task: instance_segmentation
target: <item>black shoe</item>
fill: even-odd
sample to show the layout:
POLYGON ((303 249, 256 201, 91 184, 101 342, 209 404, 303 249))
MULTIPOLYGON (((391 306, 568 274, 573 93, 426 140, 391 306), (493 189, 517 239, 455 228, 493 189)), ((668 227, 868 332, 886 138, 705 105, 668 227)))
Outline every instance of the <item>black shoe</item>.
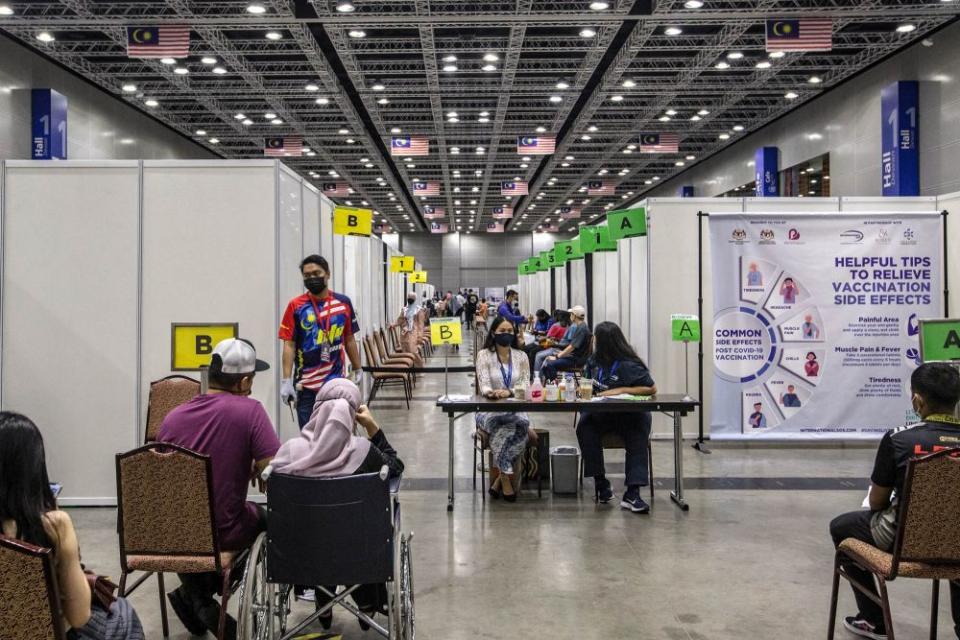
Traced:
POLYGON ((207 634, 207 627, 198 616, 188 600, 179 588, 167 594, 167 598, 173 610, 177 617, 186 629, 194 636, 202 636, 207 634))
POLYGON ((595 502, 602 504, 608 504, 614 495, 611 487, 611 483, 605 478, 595 478, 595 502))
POLYGON ((621 508, 629 510, 634 513, 645 514, 649 513, 650 509, 649 505, 639 496, 639 492, 635 493, 627 491, 623 497, 620 504, 621 508))
POLYGON ((511 503, 515 503, 517 500, 517 495, 518 494, 515 493, 511 494, 502 494, 504 501, 511 503))
POLYGON ((844 627, 850 632, 855 635, 873 640, 886 640, 887 636, 883 625, 875 625, 869 622, 861 616, 859 615, 846 617, 843 622, 844 627))
POLYGON ((501 492, 491 487, 491 488, 488 489, 488 494, 494 499, 498 499, 502 496, 501 492))
MULTIPOLYGON (((325 614, 317 618, 323 629, 325 631, 330 629, 332 625, 333 615, 332 609, 325 614)), ((326 601, 322 604, 316 601, 315 606, 315 610, 319 611, 323 606, 326 606, 326 601)))
POLYGON ((220 604, 213 600, 209 604, 197 610, 197 616, 205 625, 207 630, 219 640, 235 640, 237 633, 237 624, 235 619, 231 615, 226 615, 225 623, 224 627, 225 631, 222 637, 218 636, 220 612, 220 604))

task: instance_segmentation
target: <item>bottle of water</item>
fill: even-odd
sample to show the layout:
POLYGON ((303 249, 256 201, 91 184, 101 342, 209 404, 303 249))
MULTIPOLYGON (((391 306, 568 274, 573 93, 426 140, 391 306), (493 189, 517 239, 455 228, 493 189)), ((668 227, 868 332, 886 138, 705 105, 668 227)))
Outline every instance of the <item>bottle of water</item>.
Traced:
POLYGON ((565 382, 565 389, 564 400, 568 402, 572 402, 576 401, 577 395, 577 391, 573 375, 571 374, 567 374, 565 382))

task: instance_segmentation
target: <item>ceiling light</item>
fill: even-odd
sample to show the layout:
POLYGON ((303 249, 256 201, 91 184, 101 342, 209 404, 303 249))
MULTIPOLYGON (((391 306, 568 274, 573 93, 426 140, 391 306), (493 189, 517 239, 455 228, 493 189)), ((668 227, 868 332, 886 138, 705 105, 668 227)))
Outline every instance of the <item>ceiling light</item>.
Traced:
POLYGON ((451 154, 455 155, 460 153, 460 148, 458 147, 451 147, 450 152, 451 154))
POLYGON ((343 135, 347 135, 349 134, 349 130, 345 128, 342 128, 338 130, 338 134, 343 135))
POLYGON ((208 56, 206 56, 201 59, 202 63, 206 65, 213 65, 217 63, 217 58, 208 56))
POLYGON ((589 28, 583 28, 579 33, 580 36, 586 38, 591 38, 596 36, 596 30, 589 28))
POLYGON ((246 9, 247 12, 253 14, 262 14, 266 12, 266 8, 261 4, 257 3, 254 3, 247 6, 246 9))
POLYGON ((562 97, 554 95, 555 96, 550 96, 549 101, 552 103, 558 103, 562 101, 562 97))
POLYGON ((176 59, 169 57, 165 57, 160 59, 161 64, 170 65, 176 64, 176 59))
POLYGON ((709 114, 710 112, 711 111, 704 109, 702 109, 698 111, 697 114, 701 116, 705 116, 709 114))
POLYGON ((682 34, 682 29, 675 27, 667 27, 664 31, 665 34, 669 36, 676 36, 682 34))
POLYGON ((253 121, 249 119, 244 119, 242 122, 243 125, 248 126, 252 125, 253 123, 253 121))
POLYGON ((237 120, 246 120, 247 118, 248 117, 244 115, 241 113, 236 114, 238 115, 232 116, 237 120))
POLYGON ((458 113, 454 111, 450 111, 445 115, 449 118, 454 118, 458 117, 458 113))
POLYGON ((542 133, 546 132, 546 130, 543 126, 539 126, 534 130, 538 133, 542 133))
POLYGON ((666 115, 673 116, 677 115, 677 111, 673 109, 668 109, 665 111, 666 115))
POLYGON ((636 145, 634 144, 628 144, 626 148, 631 151, 636 149, 636 145))
POLYGON ((635 81, 631 80, 627 80, 623 81, 622 86, 628 88, 632 88, 636 86, 636 85, 635 81))
POLYGON ((478 118, 478 122, 481 123, 489 123, 490 121, 490 119, 485 117, 480 117, 482 118, 478 118))
POLYGON ((478 115, 481 117, 487 117, 490 115, 488 111, 481 111, 478 115))
POLYGON ((727 69, 730 67, 729 63, 723 61, 719 61, 715 66, 715 68, 720 69, 727 69))
POLYGON ((455 72, 459 69, 456 65, 452 64, 448 64, 443 67, 443 71, 446 72, 455 72))
POLYGON ((822 79, 820 77, 816 76, 811 76, 808 81, 809 83, 814 84, 818 84, 822 83, 822 79))
POLYGON ((126 93, 132 93, 136 92, 137 88, 136 85, 132 84, 124 84, 122 87, 122 91, 126 93))
POLYGON ((739 132, 744 130, 744 126, 740 125, 736 125, 732 127, 733 130, 739 132))
POLYGON ((915 31, 917 27, 913 24, 908 23, 906 24, 902 24, 897 27, 896 30, 899 33, 909 33, 915 31))
POLYGON ((491 64, 487 64, 482 67, 482 71, 489 72, 496 71, 497 69, 496 65, 491 64))
POLYGON ((701 116, 694 114, 696 115, 691 116, 690 119, 692 121, 699 121, 701 120, 701 116))
POLYGON ((618 102, 623 101, 624 97, 621 95, 614 95, 610 97, 610 100, 614 102, 618 102))
POLYGON ((727 54, 727 58, 731 60, 743 59, 744 55, 742 52, 731 52, 727 54))
POLYGON ((267 112, 269 113, 264 113, 264 118, 268 120, 271 120, 277 117, 276 114, 267 112))
POLYGON ((483 60, 487 62, 495 62, 499 60, 499 56, 493 53, 488 53, 483 56, 483 60))
POLYGON ((386 98, 382 98, 378 100, 378 104, 382 105, 386 105, 389 104, 389 100, 386 98))
POLYGON ((570 85, 566 82, 564 81, 560 81, 556 83, 555 88, 563 90, 568 89, 570 85))
POLYGON ((198 130, 194 133, 198 136, 206 136, 207 134, 207 132, 206 131, 201 129, 202 130, 198 130))
POLYGON ((693 155, 687 155, 686 157, 685 155, 685 159, 690 161, 695 160, 695 156, 693 155))
POLYGON ((799 97, 797 93, 796 93, 792 91, 787 93, 786 93, 784 97, 789 100, 793 100, 799 97))
POLYGON ((325 97, 322 97, 315 100, 315 104, 322 105, 328 105, 329 103, 329 99, 325 97))
POLYGON ((662 116, 661 116, 657 119, 661 122, 667 122, 671 120, 670 116, 664 115, 662 116))
POLYGON ((768 57, 773 59, 777 59, 782 58, 786 55, 784 51, 775 51, 770 53, 769 53, 768 57))
POLYGON ((13 15, 13 10, 10 6, 6 5, 0 5, 0 15, 5 16, 13 15))
POLYGON ((212 71, 216 74, 218 75, 222 75, 227 73, 227 69, 217 66, 219 67, 214 67, 212 71))
POLYGON ((46 31, 42 31, 36 35, 36 39, 40 41, 45 43, 49 43, 55 41, 55 37, 50 33, 46 31))
POLYGON ((265 34, 266 39, 274 41, 282 40, 283 36, 280 32, 274 31, 270 31, 265 34))
POLYGON ((180 75, 185 75, 189 73, 189 69, 185 67, 178 67, 174 69, 174 73, 180 75))
POLYGON ((398 134, 402 132, 401 128, 397 127, 393 127, 391 130, 391 133, 398 134))
POLYGON ((730 138, 730 134, 724 133, 721 134, 717 137, 722 140, 726 140, 730 138))
POLYGON ((355 140, 351 138, 348 138, 344 141, 348 144, 353 144, 356 142, 355 140))
POLYGON ((444 57, 443 60, 445 62, 456 62, 457 60, 457 56, 452 54, 444 57))
POLYGON ((586 141, 588 141, 592 139, 590 135, 586 134, 584 134, 581 136, 581 140, 586 141))
POLYGON ((598 11, 605 10, 609 8, 609 2, 596 1, 595 2, 591 2, 589 6, 591 10, 598 11))
POLYGON ((336 7, 336 11, 343 13, 347 13, 355 11, 355 6, 350 2, 340 2, 336 7))
POLYGON ((760 61, 754 66, 758 69, 767 69, 771 67, 773 65, 768 61, 760 61))
POLYGON ((282 119, 276 118, 272 120, 271 119, 271 124, 276 125, 284 124, 283 123, 282 119))
POLYGON ((702 7, 704 3, 700 0, 688 0, 684 3, 684 7, 688 9, 698 9, 702 7))
POLYGON ((160 104, 157 100, 153 99, 149 99, 145 100, 145 105, 149 107, 156 107, 160 104))
POLYGON ((590 132, 594 132, 598 131, 598 127, 594 126, 596 125, 592 125, 588 127, 588 131, 590 132))
POLYGON ((220 142, 218 138, 210 138, 208 142, 211 144, 217 144, 220 142))
POLYGON ((367 35, 365 31, 357 29, 348 31, 348 35, 352 38, 363 38, 367 35))

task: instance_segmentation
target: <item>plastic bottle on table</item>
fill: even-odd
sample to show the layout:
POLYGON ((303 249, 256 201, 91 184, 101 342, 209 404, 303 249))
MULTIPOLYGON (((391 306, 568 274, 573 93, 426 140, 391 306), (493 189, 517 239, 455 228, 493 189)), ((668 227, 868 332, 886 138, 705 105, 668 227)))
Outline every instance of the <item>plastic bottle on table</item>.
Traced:
POLYGON ((545 400, 551 402, 556 401, 559 389, 555 381, 550 381, 545 385, 544 392, 545 400))
POLYGON ((528 400, 535 402, 542 402, 544 399, 544 389, 539 377, 535 377, 533 382, 528 389, 528 400))
POLYGON ((567 374, 565 382, 565 387, 564 400, 568 402, 574 402, 577 398, 577 388, 572 374, 567 374))

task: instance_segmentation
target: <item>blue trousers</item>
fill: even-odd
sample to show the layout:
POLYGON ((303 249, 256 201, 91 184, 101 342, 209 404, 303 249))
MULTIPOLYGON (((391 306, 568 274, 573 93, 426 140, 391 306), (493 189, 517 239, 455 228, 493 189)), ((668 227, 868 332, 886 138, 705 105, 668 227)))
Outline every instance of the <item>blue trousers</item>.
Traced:
POLYGON ((652 419, 647 412, 616 414, 599 414, 583 412, 576 431, 584 462, 584 476, 593 477, 605 474, 603 457, 602 438, 605 433, 612 432, 616 433, 623 439, 625 447, 625 482, 627 486, 645 486, 649 484, 648 467, 648 442, 650 435, 652 419))
POLYGON ((300 428, 302 429, 310 419, 316 399, 317 391, 305 388, 298 391, 297 400, 297 415, 300 428))
POLYGON ((543 365, 541 369, 541 374, 544 379, 548 381, 553 380, 557 377, 558 370, 565 370, 578 369, 584 367, 585 361, 581 358, 576 358, 568 356, 549 361, 544 361, 543 365))

